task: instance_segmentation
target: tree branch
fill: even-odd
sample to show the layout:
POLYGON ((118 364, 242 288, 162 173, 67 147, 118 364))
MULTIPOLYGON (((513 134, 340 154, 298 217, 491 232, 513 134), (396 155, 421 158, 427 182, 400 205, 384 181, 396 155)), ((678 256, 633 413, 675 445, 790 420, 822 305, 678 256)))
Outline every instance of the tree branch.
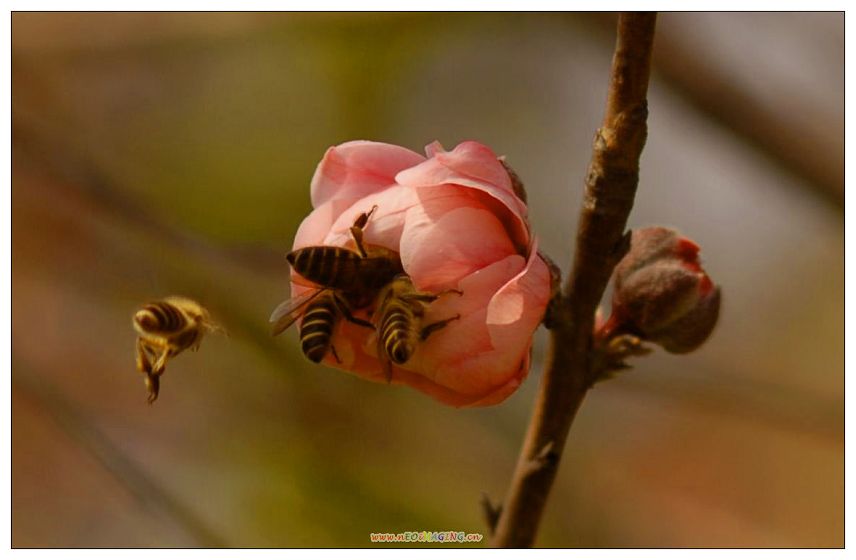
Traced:
POLYGON ((611 79, 603 124, 595 136, 592 159, 587 175, 573 267, 562 290, 560 303, 555 310, 545 372, 519 460, 491 542, 494 547, 525 547, 533 544, 570 427, 583 398, 594 379, 590 353, 595 313, 614 267, 628 249, 629 236, 625 234, 626 222, 632 207, 638 180, 639 160, 647 134, 647 91, 656 13, 623 13, 619 16, 616 46, 612 64, 611 79))

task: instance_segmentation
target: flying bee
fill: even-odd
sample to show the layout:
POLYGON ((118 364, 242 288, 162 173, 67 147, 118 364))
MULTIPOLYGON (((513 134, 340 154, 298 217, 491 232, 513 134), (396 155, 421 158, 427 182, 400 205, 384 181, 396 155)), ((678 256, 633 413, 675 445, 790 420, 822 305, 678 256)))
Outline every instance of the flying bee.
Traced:
POLYGON ((374 324, 352 315, 350 303, 340 291, 327 288, 318 288, 286 301, 279 305, 272 314, 270 320, 274 325, 271 333, 275 336, 289 328, 297 320, 303 318, 299 328, 299 336, 303 353, 310 360, 319 363, 330 350, 337 361, 341 362, 332 344, 333 332, 338 321, 342 318, 359 325, 374 329, 374 324))
POLYGON ((159 391, 159 378, 163 373, 168 359, 174 357, 189 347, 196 352, 205 333, 223 329, 211 320, 209 312, 197 302, 187 298, 176 296, 171 296, 159 301, 147 303, 134 314, 133 324, 138 336, 136 344, 136 365, 138 370, 145 375, 145 382, 148 392, 148 403, 152 403, 157 399, 159 391))
POLYGON ((398 274, 403 272, 399 254, 383 247, 373 246, 367 250, 363 240, 363 232, 371 216, 378 207, 374 206, 369 212, 362 212, 349 229, 357 250, 334 246, 310 246, 295 250, 287 255, 287 260, 300 276, 324 288, 331 288, 345 294, 347 300, 355 310, 370 305, 381 288, 386 285, 398 274))
POLYGON ((406 363, 412 356, 418 343, 425 340, 433 333, 460 318, 460 314, 425 325, 422 324, 428 305, 447 293, 463 294, 458 290, 448 290, 438 293, 423 292, 416 289, 408 275, 399 273, 378 295, 378 305, 374 315, 377 320, 377 353, 384 365, 387 381, 391 380, 393 363, 400 365, 406 363))

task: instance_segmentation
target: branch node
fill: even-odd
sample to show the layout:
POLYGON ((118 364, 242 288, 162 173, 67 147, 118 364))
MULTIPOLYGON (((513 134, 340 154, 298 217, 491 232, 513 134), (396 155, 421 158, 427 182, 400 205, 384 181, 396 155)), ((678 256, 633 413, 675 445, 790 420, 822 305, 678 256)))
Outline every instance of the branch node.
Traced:
POLYGON ((646 356, 652 352, 652 348, 644 344, 644 340, 637 336, 629 334, 621 334, 612 337, 607 340, 600 340, 596 337, 588 380, 589 386, 601 381, 611 379, 616 372, 632 368, 625 362, 628 358, 646 356))
POLYGON ((538 255, 547 266, 551 277, 551 296, 542 321, 546 328, 551 330, 557 328, 563 321, 562 317, 564 309, 563 298, 561 287, 561 270, 557 264, 543 252, 539 250, 538 255))
POLYGON ((534 474, 546 469, 554 468, 558 465, 559 455, 554 449, 555 446, 553 441, 548 441, 541 449, 536 456, 531 459, 526 467, 529 475, 534 474))

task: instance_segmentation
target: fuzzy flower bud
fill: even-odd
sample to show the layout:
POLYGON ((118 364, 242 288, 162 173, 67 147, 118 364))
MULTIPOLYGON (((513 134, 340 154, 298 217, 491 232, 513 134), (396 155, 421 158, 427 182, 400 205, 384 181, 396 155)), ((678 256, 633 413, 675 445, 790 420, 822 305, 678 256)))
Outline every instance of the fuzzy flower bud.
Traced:
POLYGON ((720 303, 720 290, 701 267, 698 256, 699 246, 670 229, 661 227, 652 227, 633 231, 631 248, 613 272, 614 289, 611 316, 599 330, 598 335, 602 340, 623 334, 631 334, 658 344, 671 353, 687 353, 699 347, 710 335, 718 319, 720 303))

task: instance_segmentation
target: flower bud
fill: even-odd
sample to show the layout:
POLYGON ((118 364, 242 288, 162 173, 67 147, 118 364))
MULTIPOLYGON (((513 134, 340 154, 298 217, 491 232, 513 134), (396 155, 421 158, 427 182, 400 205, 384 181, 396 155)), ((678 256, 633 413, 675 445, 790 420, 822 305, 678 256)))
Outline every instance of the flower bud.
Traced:
POLYGON ((699 246, 670 229, 661 227, 651 227, 633 231, 630 249, 613 272, 614 287, 611 316, 598 332, 598 337, 604 339, 623 334, 632 334, 658 344, 670 353, 685 353, 694 350, 708 338, 718 319, 720 300, 720 291, 700 265, 698 256, 699 246))

